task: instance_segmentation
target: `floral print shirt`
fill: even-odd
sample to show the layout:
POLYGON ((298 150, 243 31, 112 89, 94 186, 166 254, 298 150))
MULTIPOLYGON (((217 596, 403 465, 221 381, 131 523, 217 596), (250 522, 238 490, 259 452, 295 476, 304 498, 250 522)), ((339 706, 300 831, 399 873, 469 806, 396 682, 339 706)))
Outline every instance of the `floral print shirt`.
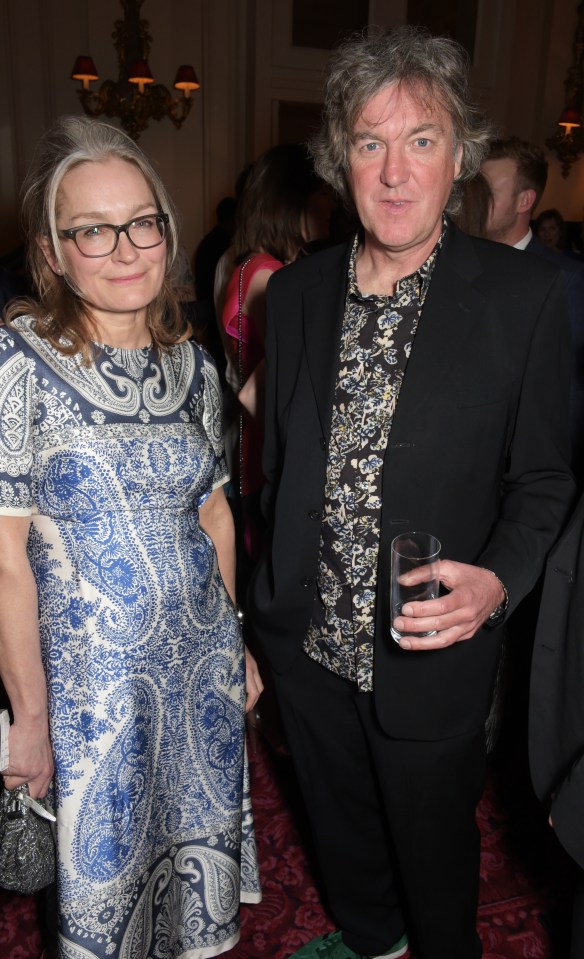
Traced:
POLYGON ((359 691, 373 691, 373 652, 378 555, 380 537, 382 474, 384 457, 396 405, 418 323, 444 233, 444 226, 439 241, 425 263, 411 275, 398 281, 394 295, 362 294, 356 280, 357 236, 350 256, 347 291, 341 336, 340 361, 337 369, 321 533, 317 596, 312 620, 304 645, 305 652, 313 659, 340 676, 357 683, 359 691))

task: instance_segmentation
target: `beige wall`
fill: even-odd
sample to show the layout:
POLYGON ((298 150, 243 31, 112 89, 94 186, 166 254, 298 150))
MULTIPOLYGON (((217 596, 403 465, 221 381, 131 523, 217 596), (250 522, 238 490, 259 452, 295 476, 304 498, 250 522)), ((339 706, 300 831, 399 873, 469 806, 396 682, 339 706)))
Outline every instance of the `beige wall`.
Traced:
MULTIPOLYGON (((563 108, 565 95, 564 84, 566 73, 572 62, 572 42, 577 20, 576 10, 579 3, 575 0, 556 0, 551 3, 552 9, 548 39, 550 43, 543 45, 547 53, 547 68, 545 72, 542 93, 542 121, 537 129, 537 134, 540 141, 554 134, 558 118, 563 108)), ((580 220, 584 218, 584 156, 573 166, 568 178, 562 178, 560 163, 554 156, 550 160, 550 171, 547 188, 542 199, 539 209, 557 207, 567 220, 580 220)))
MULTIPOLYGON (((327 52, 295 48, 290 43, 291 0, 145 0, 141 15, 149 21, 153 40, 149 63, 157 80, 171 87, 177 65, 193 62, 203 88, 195 93, 193 109, 180 132, 167 120, 152 122, 139 141, 158 166, 182 213, 182 240, 190 254, 212 222, 216 202, 233 188, 234 179, 244 163, 277 140, 280 102, 318 104, 327 52)), ((18 189, 41 132, 61 113, 81 113, 76 86, 68 77, 76 54, 91 53, 103 78, 117 76, 116 56, 111 38, 114 21, 122 16, 120 0, 0 0, 0 256, 18 244, 18 189)), ((540 143, 552 133, 563 102, 563 82, 570 59, 577 0, 481 0, 472 86, 484 109, 494 117, 502 132, 514 133, 540 143)), ((584 158, 563 181, 557 161, 551 157, 549 184, 541 204, 558 207, 568 219, 579 219, 584 213, 584 158)), ((370 0, 370 21, 390 25, 404 21, 407 0, 370 0)))
MULTIPOLYGON (((155 79, 171 89, 178 64, 193 63, 203 87, 194 93, 192 111, 179 132, 168 119, 152 122, 140 139, 140 145, 154 159, 181 212, 183 242, 190 253, 198 239, 214 222, 213 211, 218 200, 230 190, 244 157, 244 114, 238 103, 244 96, 241 74, 245 67, 245 56, 233 52, 245 48, 240 36, 247 23, 247 0, 146 0, 141 13, 149 22, 152 41, 150 64, 155 79)), ((76 55, 88 52, 94 59, 101 78, 118 78, 117 57, 111 37, 115 20, 124 16, 119 0, 24 0, 0 0, 0 256, 18 243, 18 191, 40 135, 57 115, 83 113, 76 91, 79 84, 69 78, 76 55)))
MULTIPOLYGON (((572 58, 572 42, 577 19, 576 11, 580 0, 516 0, 517 5, 510 80, 505 114, 497 117, 505 133, 517 135, 545 146, 545 139, 554 134, 558 118, 564 106, 564 80, 572 58)), ((584 215, 584 156, 573 168, 567 180, 562 177, 560 164, 555 155, 546 150, 549 162, 548 185, 539 206, 540 210, 556 206, 568 220, 580 220, 584 215)))

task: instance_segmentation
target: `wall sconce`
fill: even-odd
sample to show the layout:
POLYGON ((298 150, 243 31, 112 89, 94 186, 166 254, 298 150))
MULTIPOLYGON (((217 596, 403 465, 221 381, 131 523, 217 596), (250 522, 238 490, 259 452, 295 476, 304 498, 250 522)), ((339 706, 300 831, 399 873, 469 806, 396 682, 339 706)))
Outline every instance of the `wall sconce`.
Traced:
POLYGON ((122 126, 135 141, 146 128, 151 119, 158 120, 168 116, 176 129, 180 129, 192 106, 191 92, 201 88, 194 69, 190 64, 178 67, 173 88, 182 91, 182 97, 174 98, 165 86, 155 82, 148 63, 152 38, 150 34, 148 21, 140 18, 140 8, 144 0, 120 0, 124 11, 124 19, 115 21, 112 37, 118 57, 119 77, 117 81, 105 80, 97 91, 91 90, 90 84, 100 78, 90 56, 77 56, 70 78, 81 81, 81 87, 78 92, 85 113, 93 117, 98 117, 104 114, 109 118, 118 117, 122 126))
POLYGON ((583 100, 584 36, 584 2, 580 2, 577 8, 578 19, 572 45, 573 61, 564 81, 566 105, 558 121, 558 129, 554 135, 545 141, 547 147, 556 154, 562 165, 562 177, 567 178, 573 164, 584 151, 583 100))

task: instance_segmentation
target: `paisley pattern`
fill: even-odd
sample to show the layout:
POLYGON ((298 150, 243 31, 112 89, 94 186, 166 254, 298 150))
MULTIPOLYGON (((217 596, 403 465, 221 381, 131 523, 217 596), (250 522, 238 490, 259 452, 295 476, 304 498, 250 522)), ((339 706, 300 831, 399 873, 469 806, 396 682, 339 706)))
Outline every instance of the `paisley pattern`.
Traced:
POLYGON ((373 690, 373 653, 378 553, 380 534, 383 461, 395 408, 424 302, 444 232, 444 225, 442 234, 427 260, 416 272, 400 280, 392 296, 366 295, 359 290, 356 274, 357 236, 354 242, 349 264, 347 290, 329 444, 318 580, 319 598, 304 647, 309 656, 342 677, 356 682, 361 691, 373 690))
POLYGON ((58 351, 35 335, 33 320, 21 316, 12 328, 0 330, 0 515, 31 515, 28 554, 38 587, 41 645, 49 693, 50 719, 56 766, 61 953, 70 959, 175 959, 198 959, 223 953, 239 939, 239 902, 260 900, 254 830, 243 751, 245 679, 242 641, 238 621, 220 576, 213 544, 198 525, 198 509, 227 476, 222 444, 220 388, 214 366, 200 347, 186 342, 162 357, 152 350, 121 350, 101 346, 91 367, 58 351))

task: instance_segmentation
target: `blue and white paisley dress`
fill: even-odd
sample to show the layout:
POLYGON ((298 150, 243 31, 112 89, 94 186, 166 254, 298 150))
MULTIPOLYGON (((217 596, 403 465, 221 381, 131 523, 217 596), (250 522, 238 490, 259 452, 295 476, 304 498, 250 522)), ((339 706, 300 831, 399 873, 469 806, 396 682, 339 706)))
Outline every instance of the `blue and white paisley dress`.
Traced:
POLYGON ((33 319, 21 316, 11 328, 0 329, 0 515, 32 515, 28 554, 38 587, 41 645, 49 692, 50 727, 54 749, 61 951, 62 959, 197 959, 219 955, 238 942, 240 901, 260 900, 254 833, 244 757, 244 663, 242 641, 236 616, 219 574, 213 545, 198 523, 198 506, 227 479, 221 432, 221 397, 216 371, 201 347, 187 341, 163 356, 147 349, 127 350, 104 347, 91 368, 59 352, 35 334, 33 319))

